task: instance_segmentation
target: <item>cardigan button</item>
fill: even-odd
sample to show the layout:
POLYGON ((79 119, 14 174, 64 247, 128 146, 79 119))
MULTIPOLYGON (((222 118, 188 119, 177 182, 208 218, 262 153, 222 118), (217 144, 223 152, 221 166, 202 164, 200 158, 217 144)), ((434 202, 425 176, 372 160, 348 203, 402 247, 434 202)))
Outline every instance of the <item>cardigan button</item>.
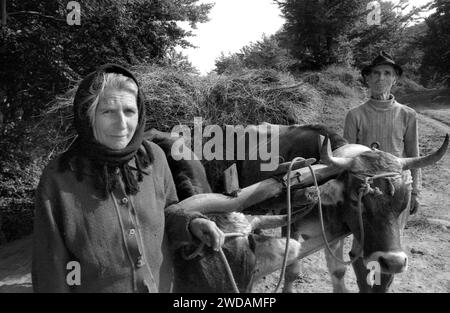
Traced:
POLYGON ((135 229, 130 229, 129 231, 129 235, 132 236, 134 236, 136 232, 135 229))
POLYGON ((128 198, 124 197, 121 201, 122 204, 125 205, 128 203, 128 198))
POLYGON ((371 149, 380 149, 380 145, 381 146, 379 142, 373 142, 370 146, 371 149))

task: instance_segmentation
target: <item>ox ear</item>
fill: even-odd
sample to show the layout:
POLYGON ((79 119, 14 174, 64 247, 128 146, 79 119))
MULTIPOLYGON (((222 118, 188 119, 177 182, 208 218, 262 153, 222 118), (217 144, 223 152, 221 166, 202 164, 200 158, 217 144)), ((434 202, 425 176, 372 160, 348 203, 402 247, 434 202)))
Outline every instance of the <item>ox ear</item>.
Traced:
POLYGON ((344 202, 344 183, 338 180, 334 179, 332 179, 325 183, 320 186, 319 186, 322 204, 327 205, 335 205, 340 202, 344 202))

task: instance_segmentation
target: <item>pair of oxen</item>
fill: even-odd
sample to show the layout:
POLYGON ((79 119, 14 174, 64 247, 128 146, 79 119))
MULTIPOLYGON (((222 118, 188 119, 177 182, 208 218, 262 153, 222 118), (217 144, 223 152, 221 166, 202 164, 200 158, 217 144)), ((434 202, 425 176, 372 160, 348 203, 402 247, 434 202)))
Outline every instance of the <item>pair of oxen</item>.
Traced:
MULTIPOLYGON (((447 150, 449 138, 448 133, 441 147, 430 155, 414 158, 399 158, 385 152, 356 144, 348 144, 341 136, 321 125, 294 125, 286 126, 265 124, 246 128, 247 134, 254 132, 261 138, 267 139, 276 127, 278 137, 280 166, 275 171, 261 171, 261 159, 250 160, 249 153, 257 147, 247 144, 244 158, 234 155, 234 160, 216 161, 213 168, 223 170, 235 162, 242 190, 233 196, 221 194, 224 186, 219 181, 210 179, 213 184, 211 189, 203 164, 194 158, 181 160, 173 146, 180 139, 153 129, 146 133, 146 138, 158 144, 166 153, 182 205, 191 210, 200 211, 216 222, 225 233, 242 234, 227 237, 223 249, 239 292, 250 292, 255 281, 281 268, 285 256, 287 266, 283 291, 292 293, 294 280, 298 277, 300 270, 300 258, 322 246, 324 235, 331 242, 325 254, 334 292, 346 292, 344 281, 346 265, 337 260, 343 258, 343 237, 353 234, 355 248, 350 253, 360 292, 387 292, 395 274, 403 272, 407 269, 408 259, 401 246, 402 220, 409 214, 410 188, 404 171, 434 164, 443 157, 447 150), (259 230, 287 226, 287 215, 266 215, 266 213, 286 208, 286 180, 280 179, 289 167, 289 161, 299 156, 307 160, 315 159, 316 163, 313 167, 319 184, 321 203, 323 207, 323 229, 318 208, 317 193, 314 193, 313 180, 308 168, 302 168, 300 179, 294 175, 300 183, 291 191, 293 212, 291 227, 292 232, 286 255, 286 239, 262 234, 259 230), (371 275, 370 261, 377 265, 380 272, 377 280, 367 278, 371 275), (251 214, 246 216, 238 211, 251 214)), ((233 286, 222 259, 218 253, 206 247, 200 250, 195 246, 187 245, 175 250, 175 292, 233 292, 233 286)), ((241 142, 235 134, 234 143, 241 142)))

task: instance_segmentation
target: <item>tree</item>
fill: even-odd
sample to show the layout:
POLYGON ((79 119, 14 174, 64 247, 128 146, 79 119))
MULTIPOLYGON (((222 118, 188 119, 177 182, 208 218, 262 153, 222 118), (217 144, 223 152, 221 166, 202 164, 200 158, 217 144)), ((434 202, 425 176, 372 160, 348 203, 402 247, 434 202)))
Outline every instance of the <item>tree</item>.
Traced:
POLYGON ((357 20, 361 18, 365 11, 367 0, 286 0, 282 1, 275 1, 279 6, 286 22, 280 35, 282 46, 288 48, 294 57, 301 60, 305 69, 317 69, 336 62, 337 60, 336 52, 339 44, 338 38, 343 42, 348 42, 346 36, 354 26, 357 20))
POLYGON ((400 64, 406 64, 403 62, 409 62, 407 58, 402 59, 397 57, 408 55, 405 49, 409 49, 416 44, 415 38, 411 36, 414 32, 413 25, 422 19, 419 14, 430 9, 430 4, 426 4, 418 7, 413 7, 410 11, 405 11, 409 4, 409 0, 401 0, 395 4, 389 1, 380 2, 381 10, 381 16, 380 25, 368 25, 365 16, 356 23, 348 36, 351 39, 358 38, 358 42, 354 48, 355 65, 359 67, 369 62, 382 50, 392 54, 400 64))
POLYGON ((215 63, 217 73, 221 74, 225 72, 234 72, 242 70, 244 68, 267 68, 283 71, 289 70, 296 62, 290 55, 287 49, 280 47, 280 46, 277 34, 269 36, 263 35, 261 39, 255 42, 249 44, 241 48, 239 52, 227 56, 223 54, 217 59, 215 63))
POLYGON ((420 23, 409 26, 402 32, 402 36, 396 46, 396 49, 392 52, 395 57, 396 62, 402 66, 404 70, 404 75, 413 80, 419 83, 420 79, 420 67, 422 62, 423 54, 423 48, 421 43, 424 37, 427 32, 427 26, 425 22, 420 23))
POLYGON ((367 20, 368 14, 372 12, 366 8, 370 0, 286 0, 275 1, 279 6, 286 21, 281 34, 281 43, 291 51, 292 56, 300 60, 304 69, 317 69, 333 63, 337 63, 360 66, 370 60, 383 49, 393 53, 404 45, 404 32, 408 25, 417 19, 419 13, 428 9, 429 5, 414 8, 405 14, 404 9, 409 5, 408 0, 400 0, 396 5, 388 1, 379 2, 381 9, 381 20, 380 25, 368 25, 367 20))
POLYGON ((193 34, 177 25, 177 21, 187 21, 194 27, 199 23, 206 21, 211 4, 197 4, 198 0, 132 0, 128 1, 112 0, 89 0, 79 1, 81 8, 81 25, 69 26, 66 22, 68 0, 31 0, 27 1, 7 0, 8 23, 0 28, 0 59, 1 65, 0 80, 3 97, 1 111, 5 123, 17 121, 18 112, 22 112, 20 118, 25 121, 46 109, 46 104, 57 94, 65 91, 73 80, 88 73, 103 63, 114 62, 125 65, 132 65, 142 62, 160 62, 176 46, 186 47, 191 45, 186 39, 193 34))
POLYGON ((428 30, 422 42, 422 46, 424 53, 420 70, 423 84, 432 84, 433 82, 440 81, 444 82, 448 86, 450 86, 450 2, 447 0, 436 0, 434 7, 437 11, 426 19, 428 30))

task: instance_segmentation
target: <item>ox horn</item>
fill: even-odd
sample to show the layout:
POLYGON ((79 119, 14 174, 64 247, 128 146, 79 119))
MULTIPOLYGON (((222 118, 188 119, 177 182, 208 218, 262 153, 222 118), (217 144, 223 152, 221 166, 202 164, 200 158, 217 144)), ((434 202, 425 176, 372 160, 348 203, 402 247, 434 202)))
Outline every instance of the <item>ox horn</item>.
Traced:
POLYGON ((336 167, 340 169, 345 169, 349 168, 353 159, 352 158, 342 157, 334 157, 332 154, 330 141, 328 136, 326 136, 321 148, 320 155, 320 160, 325 164, 331 166, 336 167))
MULTIPOLYGON (((288 225, 288 219, 287 215, 256 215, 251 217, 251 223, 250 221, 252 231, 259 229, 270 229, 282 227, 288 225)), ((299 219, 303 217, 302 211, 297 211, 299 212, 294 212, 291 216, 291 223, 295 222, 299 219)))
POLYGON ((403 158, 399 158, 399 160, 402 165, 403 170, 418 168, 420 168, 431 165, 435 163, 441 159, 445 154, 447 150, 449 142, 449 134, 446 135, 445 139, 441 147, 437 150, 426 156, 420 157, 403 158))
POLYGON ((258 229, 269 229, 281 227, 287 225, 287 215, 275 215, 269 216, 271 215, 264 216, 260 215, 258 216, 254 216, 252 220, 251 221, 251 227, 252 231, 258 229))

